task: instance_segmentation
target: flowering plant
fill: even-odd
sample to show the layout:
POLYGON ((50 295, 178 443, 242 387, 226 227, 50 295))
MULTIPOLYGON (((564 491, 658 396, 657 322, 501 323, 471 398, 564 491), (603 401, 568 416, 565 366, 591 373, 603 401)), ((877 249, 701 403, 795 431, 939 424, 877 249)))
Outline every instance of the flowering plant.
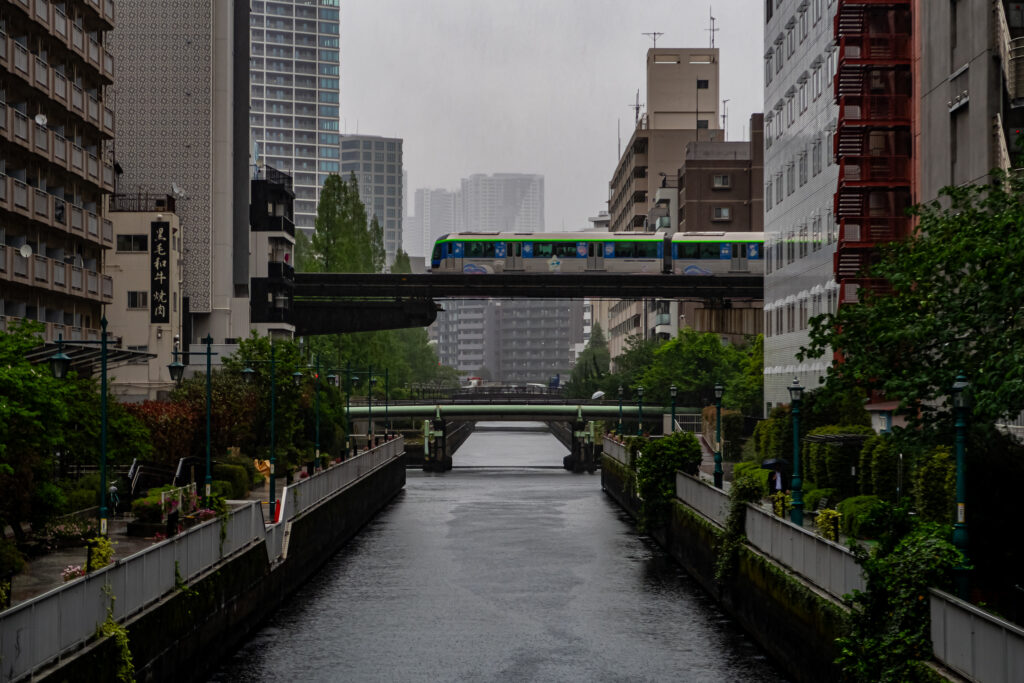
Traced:
POLYGON ((66 582, 84 576, 86 572, 81 565, 68 565, 61 571, 62 579, 66 582))

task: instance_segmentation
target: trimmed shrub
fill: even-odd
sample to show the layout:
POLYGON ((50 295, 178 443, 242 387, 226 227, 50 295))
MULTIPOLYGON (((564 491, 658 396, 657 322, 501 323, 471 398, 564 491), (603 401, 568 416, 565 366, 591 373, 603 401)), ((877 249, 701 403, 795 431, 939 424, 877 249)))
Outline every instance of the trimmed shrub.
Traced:
POLYGON ((702 456, 700 447, 694 435, 688 432, 676 432, 659 439, 650 440, 640 451, 635 461, 637 491, 641 501, 641 506, 638 526, 644 530, 661 521, 662 516, 675 496, 675 474, 678 469, 692 475, 697 473, 702 456))
POLYGON ((215 498, 228 499, 232 498, 233 488, 233 484, 228 481, 214 479, 211 483, 211 497, 215 498))
POLYGON ((17 573, 21 572, 25 564, 24 558, 13 541, 0 539, 0 575, 4 575, 8 573, 17 573))
POLYGON ((842 530, 846 535, 861 538, 867 538, 875 536, 880 530, 873 521, 878 519, 875 509, 886 505, 877 496, 869 495, 862 495, 844 499, 835 507, 842 516, 842 530))
POLYGON ((229 482, 231 485, 231 498, 238 499, 244 499, 249 491, 250 483, 250 478, 245 468, 241 465, 221 464, 217 464, 212 467, 212 477, 217 480, 229 482))
POLYGON ((820 499, 826 499, 830 505, 834 506, 837 502, 837 493, 836 489, 830 488, 818 488, 804 493, 803 498, 805 511, 815 510, 820 499))
POLYGON ((955 504, 956 463, 952 450, 948 447, 940 446, 926 453, 919 459, 914 478, 915 506, 917 512, 923 520, 948 524, 952 522, 955 504))
MULTIPOLYGON (((889 438, 883 436, 877 442, 871 454, 871 492, 883 499, 890 502, 896 502, 899 495, 898 487, 900 483, 899 460, 899 454, 893 446, 889 438)), ((909 477, 904 477, 904 490, 909 477)))
MULTIPOLYGON (((839 495, 844 497, 856 494, 858 488, 856 474, 856 468, 859 462, 862 441, 850 441, 846 442, 807 442, 802 449, 802 454, 806 454, 805 474, 821 488, 834 488, 838 490, 839 495)), ((874 435, 872 428, 861 425, 830 425, 812 430, 808 435, 874 435)))
POLYGON ((769 471, 762 468, 758 462, 750 461, 745 461, 734 464, 733 476, 733 480, 743 477, 752 479, 758 483, 760 491, 766 496, 769 492, 769 485, 768 483, 769 471))
POLYGON ((132 513, 137 521, 145 523, 159 523, 162 518, 161 504, 159 494, 155 496, 149 496, 137 499, 133 501, 131 507, 132 513))
POLYGON ((858 475, 858 487, 860 495, 871 495, 875 493, 873 482, 873 461, 875 450, 881 439, 881 435, 876 435, 865 441, 861 449, 859 458, 858 475))

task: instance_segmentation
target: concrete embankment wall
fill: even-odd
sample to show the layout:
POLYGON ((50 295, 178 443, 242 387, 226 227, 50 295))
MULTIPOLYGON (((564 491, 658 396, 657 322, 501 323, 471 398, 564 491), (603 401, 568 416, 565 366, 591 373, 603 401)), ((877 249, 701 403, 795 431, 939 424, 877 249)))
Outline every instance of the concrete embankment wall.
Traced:
MULTIPOLYGON (((280 606, 292 593, 304 586, 322 565, 405 487, 405 469, 401 459, 395 459, 342 490, 339 494, 310 509, 293 521, 285 558, 272 565, 264 542, 255 543, 125 623, 136 681, 165 681, 202 680, 280 606)), ((122 656, 114 638, 108 638, 91 645, 42 677, 46 681, 115 681, 122 656)))
MULTIPOLYGON (((845 610, 840 604, 793 575, 772 560, 745 545, 741 545, 735 570, 731 578, 720 584, 714 580, 717 551, 723 540, 723 529, 677 499, 667 526, 652 531, 652 537, 675 558, 772 657, 794 680, 811 683, 841 679, 840 671, 833 661, 839 653, 834 639, 844 634, 845 610)), ((601 464, 602 488, 635 518, 641 502, 635 496, 635 479, 632 471, 617 460, 604 456, 601 464)))

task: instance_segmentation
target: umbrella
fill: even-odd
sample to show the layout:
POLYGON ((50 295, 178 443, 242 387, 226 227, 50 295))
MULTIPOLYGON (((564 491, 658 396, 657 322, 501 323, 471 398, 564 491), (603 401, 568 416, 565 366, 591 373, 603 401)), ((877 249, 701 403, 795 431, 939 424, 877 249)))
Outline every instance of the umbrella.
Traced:
POLYGON ((770 458, 762 461, 761 468, 766 469, 772 469, 788 467, 789 464, 787 460, 778 458, 770 458))
POLYGON ((591 400, 595 400, 603 398, 605 396, 605 392, 599 390, 595 392, 594 392, 591 398, 591 400))

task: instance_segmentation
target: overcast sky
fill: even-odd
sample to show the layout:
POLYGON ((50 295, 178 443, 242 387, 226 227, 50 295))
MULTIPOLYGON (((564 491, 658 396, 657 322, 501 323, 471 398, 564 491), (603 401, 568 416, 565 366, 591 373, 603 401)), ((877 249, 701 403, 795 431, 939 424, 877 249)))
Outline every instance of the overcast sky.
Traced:
POLYGON ((761 111, 763 83, 763 1, 755 0, 653 0, 341 0, 341 109, 343 131, 404 138, 404 165, 409 177, 409 212, 415 190, 424 187, 456 189, 460 179, 474 173, 539 173, 545 177, 546 226, 549 231, 588 227, 587 218, 607 208, 608 184, 617 161, 617 124, 625 143, 632 132, 634 117, 631 109, 638 87, 644 103, 646 51, 652 39, 643 32, 661 32, 658 47, 708 47, 709 8, 717 20, 715 46, 721 49, 721 97, 728 100, 728 140, 744 139, 750 114, 761 111))

